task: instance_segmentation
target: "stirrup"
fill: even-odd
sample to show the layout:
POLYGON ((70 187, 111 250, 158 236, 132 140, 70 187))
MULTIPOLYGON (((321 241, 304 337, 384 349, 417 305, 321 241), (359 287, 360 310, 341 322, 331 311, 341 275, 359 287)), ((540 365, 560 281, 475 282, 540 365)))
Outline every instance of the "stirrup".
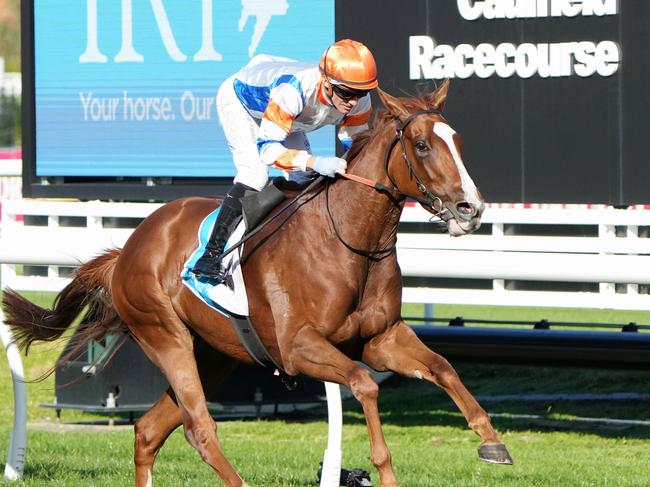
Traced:
POLYGON ((191 272, 199 277, 207 278, 214 284, 220 284, 226 280, 228 276, 227 271, 222 268, 216 272, 201 270, 203 269, 192 268, 191 272))
POLYGON ((225 285, 234 291, 234 281, 231 270, 232 270, 232 266, 231 262, 228 266, 223 266, 221 260, 219 260, 219 268, 215 272, 214 269, 197 269, 195 264, 191 271, 200 278, 205 278, 209 280, 211 285, 216 286, 221 284, 225 285))
POLYGON ((221 256, 212 254, 213 253, 206 249, 206 251, 197 261, 192 268, 191 271, 195 275, 209 278, 213 280, 219 280, 220 282, 224 280, 227 272, 222 265, 221 256))

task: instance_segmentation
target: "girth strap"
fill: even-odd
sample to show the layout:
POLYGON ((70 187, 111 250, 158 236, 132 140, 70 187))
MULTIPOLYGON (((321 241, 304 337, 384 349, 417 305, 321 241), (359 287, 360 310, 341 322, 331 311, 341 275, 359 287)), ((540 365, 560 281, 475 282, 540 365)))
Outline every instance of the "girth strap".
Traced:
POLYGON ((255 362, 264 367, 269 366, 273 366, 280 371, 284 370, 270 355, 261 341, 250 321, 249 317, 238 317, 232 315, 230 316, 233 327, 243 345, 255 362))

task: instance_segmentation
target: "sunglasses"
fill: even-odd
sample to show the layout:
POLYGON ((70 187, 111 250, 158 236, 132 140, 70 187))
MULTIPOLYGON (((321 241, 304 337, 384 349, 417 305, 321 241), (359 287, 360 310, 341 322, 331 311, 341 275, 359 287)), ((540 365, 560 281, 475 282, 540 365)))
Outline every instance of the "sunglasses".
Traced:
POLYGON ((351 90, 343 87, 339 85, 334 85, 333 83, 332 87, 334 92, 342 101, 347 102, 353 100, 357 100, 367 95, 369 91, 365 90, 351 90))

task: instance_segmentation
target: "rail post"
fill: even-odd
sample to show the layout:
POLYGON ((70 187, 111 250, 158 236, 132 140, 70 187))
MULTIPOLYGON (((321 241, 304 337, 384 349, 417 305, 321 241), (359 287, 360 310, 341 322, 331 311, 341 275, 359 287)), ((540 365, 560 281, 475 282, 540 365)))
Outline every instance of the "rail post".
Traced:
POLYGON ((14 416, 13 429, 10 437, 8 454, 4 472, 4 477, 10 480, 18 480, 22 477, 24 466, 24 461, 26 449, 26 421, 27 415, 26 408, 26 389, 24 379, 24 371, 22 361, 17 347, 14 342, 12 333, 8 327, 4 324, 4 315, 0 309, 0 335, 7 357, 13 381, 14 397, 14 416))
POLYGON ((335 487, 339 486, 342 457, 342 404, 339 384, 324 381, 327 400, 328 410, 328 440, 327 449, 325 450, 320 483, 320 487, 335 487))

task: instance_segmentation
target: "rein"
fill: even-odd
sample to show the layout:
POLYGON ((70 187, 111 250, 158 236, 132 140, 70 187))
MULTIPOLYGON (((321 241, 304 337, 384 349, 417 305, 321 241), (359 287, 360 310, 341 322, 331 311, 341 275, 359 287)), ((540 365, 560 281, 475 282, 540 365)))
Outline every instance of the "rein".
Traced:
MULTIPOLYGON (((330 209, 329 200, 329 188, 331 183, 327 182, 326 190, 325 191, 326 207, 330 220, 336 236, 341 243, 347 248, 354 253, 368 257, 375 257, 394 252, 396 249, 396 245, 386 248, 382 245, 377 249, 362 249, 351 245, 343 238, 335 224, 333 216, 330 209)), ((363 178, 359 178, 367 182, 357 181, 363 184, 369 183, 374 188, 373 181, 363 178)))
MULTIPOLYGON (((397 125, 396 134, 390 143, 386 152, 384 166, 386 174, 393 185, 392 188, 376 181, 348 173, 339 174, 344 178, 370 187, 381 193, 394 197, 410 198, 425 206, 431 208, 435 216, 440 216, 446 211, 441 198, 435 195, 429 190, 415 171, 411 162, 408 157, 403 137, 403 133, 408 124, 419 115, 430 114, 436 114, 442 117, 440 110, 434 109, 418 110, 411 114, 402 122, 397 125), (397 183, 390 173, 388 168, 392 151, 399 141, 402 151, 402 156, 409 170, 411 178, 415 178, 417 187, 426 198, 415 196, 401 191, 397 183)), ((326 207, 335 233, 340 242, 351 251, 358 254, 368 256, 374 256, 391 253, 396 250, 395 245, 387 248, 369 249, 361 249, 353 246, 343 239, 335 224, 329 205, 329 181, 326 190, 326 207)))
MULTIPOLYGON (((435 215, 441 216, 444 212, 442 200, 427 189, 419 176, 415 171, 412 164, 407 155, 402 133, 409 123, 418 116, 428 114, 435 114, 442 117, 440 110, 435 109, 417 110, 396 126, 396 134, 390 143, 385 156, 385 171, 394 187, 389 187, 381 183, 359 176, 347 173, 340 174, 347 179, 371 187, 379 192, 393 197, 410 198, 423 205, 431 208, 435 215), (391 153, 399 141, 402 149, 402 156, 409 170, 411 177, 415 178, 417 186, 426 198, 421 197, 402 192, 388 169, 391 153)), ((247 233, 238 241, 222 254, 222 258, 234 251, 259 232, 297 202, 300 198, 320 185, 325 177, 319 176, 295 197, 282 209, 262 224, 247 233)), ((329 187, 331 181, 327 181, 325 189, 326 197, 326 207, 336 235, 340 242, 350 250, 358 254, 373 257, 394 252, 396 248, 395 244, 388 248, 368 249, 362 249, 352 246, 342 237, 335 224, 329 205, 329 187)))
MULTIPOLYGON (((221 259, 236 250, 280 216, 288 209, 296 204, 302 196, 310 192, 321 184, 326 177, 321 175, 315 179, 297 195, 284 207, 265 221, 245 234, 239 241, 235 243, 221 254, 221 259)), ((319 193, 315 193, 310 199, 316 196, 319 193)))

